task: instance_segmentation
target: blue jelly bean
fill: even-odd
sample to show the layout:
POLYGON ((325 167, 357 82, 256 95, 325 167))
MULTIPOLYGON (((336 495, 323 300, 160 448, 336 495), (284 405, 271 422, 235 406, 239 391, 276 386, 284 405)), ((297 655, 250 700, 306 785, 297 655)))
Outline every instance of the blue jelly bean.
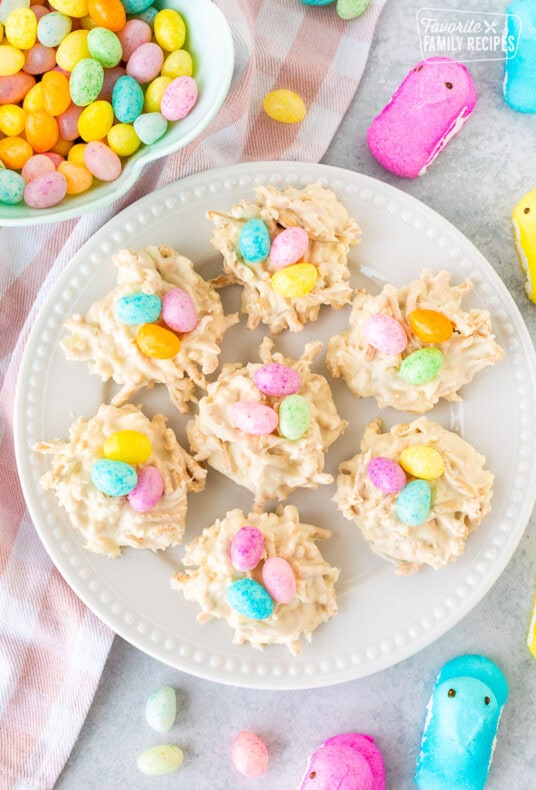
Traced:
POLYGON ((114 85, 112 95, 112 104, 115 116, 122 123, 132 123, 142 114, 144 102, 144 93, 140 85, 133 77, 127 75, 119 78, 114 85))
POLYGON ((106 495, 114 497, 126 496, 137 486, 137 474, 134 468, 127 463, 105 459, 101 459, 94 462, 91 468, 91 479, 95 486, 106 495))
POLYGON ((148 294, 140 292, 136 292, 123 296, 114 303, 114 310, 116 315, 121 322, 130 325, 153 323, 159 319, 161 313, 162 305, 160 297, 154 294, 148 294))
POLYGON ((140 115, 134 122, 134 129, 140 140, 147 145, 151 145, 163 136, 166 131, 168 126, 168 122, 160 112, 153 112, 140 115))
POLYGON ((154 8, 153 6, 149 6, 145 11, 137 13, 138 14, 128 16, 128 19, 133 19, 131 18, 139 19, 143 21, 151 27, 151 29, 154 29, 154 21, 158 13, 158 9, 154 8))
POLYGON ((227 595, 228 601, 232 608, 245 617, 255 620, 262 620, 271 616, 274 606, 272 599, 264 587, 252 579, 248 578, 242 578, 235 582, 228 588, 227 595))
POLYGON ((428 482, 418 479, 411 482, 406 485, 399 494, 396 503, 396 514, 401 521, 411 526, 417 526, 423 523, 427 518, 429 514, 431 505, 431 488, 428 482))
POLYGON ((57 47, 70 32, 72 28, 72 21, 70 17, 60 12, 53 11, 53 12, 46 14, 39 20, 37 30, 37 37, 39 42, 45 46, 50 47, 57 47))
POLYGON ((137 14, 146 10, 150 6, 151 6, 154 0, 120 0, 123 6, 128 14, 137 14))
POLYGON ((14 171, 7 169, 0 169, 0 203, 14 205, 22 202, 26 183, 25 179, 19 174, 14 171))
POLYGON ((238 245, 241 253, 245 261, 250 264, 258 264, 263 262, 267 257, 270 251, 271 243, 270 235, 266 225, 261 219, 250 219, 242 228, 240 233, 238 245))
POLYGON ((335 0, 300 0, 303 4, 307 5, 316 6, 325 6, 331 4, 335 2, 335 0))

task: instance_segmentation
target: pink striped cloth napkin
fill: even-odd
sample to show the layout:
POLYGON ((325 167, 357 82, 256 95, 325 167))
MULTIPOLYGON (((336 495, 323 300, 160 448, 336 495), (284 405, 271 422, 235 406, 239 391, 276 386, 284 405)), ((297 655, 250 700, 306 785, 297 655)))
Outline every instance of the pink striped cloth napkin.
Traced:
POLYGON ((27 513, 19 485, 15 463, 12 432, 14 388, 28 330, 47 293, 77 249, 113 215, 143 195, 185 175, 242 160, 321 160, 356 90, 366 62, 374 28, 385 0, 373 0, 365 16, 347 23, 339 18, 333 5, 314 9, 294 0, 216 0, 232 26, 236 50, 236 67, 232 88, 224 107, 202 137, 180 152, 149 166, 133 189, 113 205, 88 216, 60 224, 1 231, 0 248, 0 527, 0 790, 50 790, 63 767, 91 704, 114 634, 93 616, 69 589, 46 555, 27 513), (262 111, 263 95, 277 87, 291 88, 303 97, 309 109, 305 121, 296 127, 273 123, 262 111))

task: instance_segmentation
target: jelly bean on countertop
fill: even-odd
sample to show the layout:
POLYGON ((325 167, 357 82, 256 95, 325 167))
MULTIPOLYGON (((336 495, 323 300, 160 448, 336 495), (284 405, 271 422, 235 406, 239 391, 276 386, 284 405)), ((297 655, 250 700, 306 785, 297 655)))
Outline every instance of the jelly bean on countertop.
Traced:
POLYGON ((172 773, 179 768, 182 763, 184 758, 182 750, 178 747, 174 745, 157 745, 146 750, 138 757, 137 766, 141 773, 152 776, 166 775, 172 773))
POLYGON ((248 778, 255 778, 265 773, 267 769, 269 761, 269 755, 267 747, 261 739, 255 733, 248 731, 240 731, 233 740, 232 749, 232 759, 235 767, 239 773, 248 778))
POLYGON ((158 732, 167 732, 172 728, 176 718, 177 708, 176 694, 175 689, 169 686, 164 686, 152 692, 147 701, 145 711, 145 717, 147 722, 150 727, 158 732))
POLYGON ((265 96, 263 104, 266 114, 272 119, 281 123, 293 124, 301 122, 306 116, 307 110, 302 98, 296 93, 287 89, 280 89, 271 92, 265 96))

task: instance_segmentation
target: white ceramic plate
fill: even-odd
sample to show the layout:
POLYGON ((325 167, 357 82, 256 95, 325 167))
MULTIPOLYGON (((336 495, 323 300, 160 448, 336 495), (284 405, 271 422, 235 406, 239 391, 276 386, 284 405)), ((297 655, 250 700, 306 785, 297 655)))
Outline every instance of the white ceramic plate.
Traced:
MULTIPOLYGON (((536 493, 536 466, 532 462, 534 440, 535 356, 525 325, 507 289, 479 252, 448 222, 415 199, 383 183, 355 173, 324 166, 280 162, 245 164, 190 177, 143 198, 110 221, 80 250, 55 285, 35 323, 25 351, 16 398, 15 436, 20 476, 33 521, 54 563, 80 598, 114 630, 140 649, 181 670, 224 683, 261 688, 301 688, 334 684, 383 669, 420 650, 453 626, 482 598, 506 566, 524 531, 536 493), (199 271, 206 277, 215 276, 222 264, 209 243, 211 225, 204 217, 207 208, 224 209, 244 198, 251 198, 256 184, 301 185, 317 180, 331 187, 363 227, 363 244, 352 252, 353 286, 377 289, 385 279, 401 285, 418 274, 422 267, 450 269, 456 282, 468 276, 476 285, 467 305, 485 307, 492 313, 496 334, 507 353, 503 362, 482 372, 465 390, 462 405, 438 405, 428 416, 457 431, 484 453, 496 477, 492 513, 469 541, 465 555, 442 571, 425 570, 413 578, 396 577, 390 564, 372 554, 353 523, 345 520, 331 501, 335 486, 292 495, 289 500, 300 508, 302 520, 333 529, 333 537, 320 548, 330 562, 342 568, 338 589, 339 615, 315 632, 312 644, 294 659, 282 646, 261 651, 232 645, 232 633, 224 621, 197 625, 198 608, 170 589, 169 578, 180 564, 182 547, 161 554, 127 549, 119 560, 109 560, 82 550, 82 542, 52 495, 44 495, 37 485, 49 462, 31 451, 37 440, 65 437, 73 418, 93 415, 101 401, 110 399, 112 389, 89 374, 84 363, 66 362, 58 345, 64 320, 73 312, 83 313, 95 299, 102 297, 115 284, 115 269, 109 258, 118 248, 168 243, 196 262, 199 271)), ((250 508, 251 494, 210 470, 205 493, 190 495, 187 534, 190 539, 232 507, 250 508)), ((365 425, 380 414, 372 398, 355 401, 342 381, 332 381, 335 401, 350 427, 327 454, 327 470, 335 474, 339 462, 356 453, 365 425)), ((298 355, 307 340, 327 338, 346 327, 350 308, 336 312, 323 308, 319 320, 298 334, 277 336, 277 348, 298 355)), ((225 335, 223 360, 255 360, 263 331, 246 332, 243 321, 225 335)), ((137 398, 150 414, 162 410, 185 444, 185 419, 171 407, 165 389, 158 388, 137 398)), ((227 312, 239 308, 239 288, 230 288, 222 295, 227 312)), ((381 414, 387 426, 408 420, 408 415, 385 409, 381 414)), ((323 361, 314 367, 325 373, 323 361)))

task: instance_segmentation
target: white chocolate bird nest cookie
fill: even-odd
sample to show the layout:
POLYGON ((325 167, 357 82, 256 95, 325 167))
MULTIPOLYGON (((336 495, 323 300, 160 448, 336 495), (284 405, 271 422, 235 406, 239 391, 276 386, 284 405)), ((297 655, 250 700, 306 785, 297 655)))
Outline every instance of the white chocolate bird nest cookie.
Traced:
POLYGON ((53 455, 51 469, 40 479, 43 489, 54 491, 61 505, 67 513, 73 527, 81 532, 89 550, 112 557, 119 557, 123 546, 156 550, 173 546, 181 542, 184 536, 188 491, 198 492, 204 489, 206 472, 179 444, 164 415, 158 414, 151 420, 142 413, 141 407, 129 404, 118 407, 102 404, 96 415, 88 420, 80 418, 70 427, 68 441, 39 442, 34 450, 53 455), (126 496, 107 496, 92 483, 91 468, 94 462, 103 457, 102 449, 106 438, 118 431, 136 431, 145 435, 152 444, 152 452, 147 463, 159 470, 164 482, 163 494, 158 503, 147 512, 136 512, 130 505, 126 496))
POLYGON ((314 541, 330 538, 331 531, 299 522, 299 511, 293 506, 279 507, 275 513, 252 513, 245 515, 239 508, 228 512, 225 517, 204 530, 200 536, 187 545, 183 561, 187 572, 173 576, 171 583, 173 588, 182 591, 187 601, 198 602, 201 609, 197 619, 202 624, 214 619, 225 619, 234 630, 234 644, 248 643, 257 649, 272 644, 285 644, 294 656, 302 652, 301 635, 311 642, 311 632, 338 612, 334 588, 339 575, 339 569, 332 567, 325 561, 314 541), (247 524, 256 528, 263 533, 265 550, 262 559, 281 557, 289 563, 296 578, 296 595, 290 603, 276 603, 271 616, 262 620, 248 619, 230 606, 227 597, 229 586, 238 579, 248 577, 262 584, 262 561, 253 571, 241 572, 233 566, 230 553, 231 543, 237 532, 247 524))
POLYGON ((462 400, 458 393, 461 387, 471 381, 480 370, 501 360, 505 352, 495 341, 488 311, 478 309, 462 310, 462 299, 473 289, 469 279, 456 286, 450 286, 451 274, 443 270, 436 274, 424 269, 419 278, 399 289, 390 284, 385 285, 380 295, 374 296, 365 290, 356 291, 350 319, 350 329, 331 338, 328 348, 326 363, 332 375, 337 378, 342 376, 356 397, 374 397, 380 408, 391 406, 408 412, 423 413, 429 410, 442 398, 452 402, 462 400), (364 328, 368 318, 382 314, 393 318, 401 324, 407 335, 408 343, 402 354, 384 353, 371 346, 365 337, 364 328), (442 354, 442 361, 437 376, 423 383, 408 383, 399 373, 401 364, 410 354, 424 348, 438 348, 442 354), (407 317, 416 311, 438 311, 452 323, 454 330, 449 339, 434 346, 421 340, 412 329, 407 317))
POLYGON ((306 323, 317 319, 321 304, 338 309, 351 302, 352 290, 347 281, 350 276, 347 259, 349 248, 359 243, 361 230, 331 190, 315 183, 300 189, 289 187, 282 191, 270 186, 260 187, 256 190, 257 202, 242 201, 233 207, 229 213, 211 211, 206 215, 215 225, 212 241, 214 246, 224 257, 224 275, 213 282, 218 288, 235 283, 243 286, 242 309, 248 316, 247 329, 255 329, 260 322, 268 326, 273 335, 287 328, 294 332, 301 331, 306 323), (273 289, 270 279, 275 269, 271 267, 270 256, 261 264, 253 266, 247 264, 241 254, 238 245, 240 233, 245 223, 252 219, 261 219, 266 223, 272 242, 280 232, 287 228, 302 228, 309 235, 309 244, 303 259, 318 269, 318 279, 314 288, 303 296, 290 298, 281 295, 273 289))
POLYGON ((219 296, 212 285, 195 272, 192 262, 167 246, 153 247, 136 251, 122 250, 112 259, 118 269, 117 286, 104 298, 94 303, 89 309, 85 317, 74 315, 64 325, 70 333, 61 343, 68 360, 89 360, 91 371, 105 381, 112 379, 123 387, 112 400, 113 405, 121 405, 140 389, 159 383, 165 384, 174 405, 183 413, 188 412, 188 402, 194 400, 194 385, 206 388, 205 376, 217 369, 221 341, 226 330, 239 320, 236 314, 225 316, 219 296), (182 335, 180 351, 172 358, 162 359, 146 356, 139 348, 135 340, 140 325, 129 325, 119 320, 114 309, 115 302, 124 296, 138 292, 164 297, 167 292, 176 288, 184 290, 193 302, 197 311, 198 323, 192 331, 182 335))
POLYGON ((386 433, 381 433, 381 420, 377 419, 370 423, 362 438, 360 452, 340 465, 334 500, 346 518, 355 521, 373 551, 396 563, 396 572, 400 574, 414 574, 426 564, 438 570, 462 554, 468 537, 479 525, 489 512, 494 478, 493 474, 484 468, 485 458, 459 436, 422 416, 410 424, 398 424, 386 433), (432 490, 431 506, 427 519, 419 526, 410 526, 399 519, 396 511, 397 495, 385 493, 374 485, 368 473, 368 466, 372 458, 387 458, 397 462, 404 450, 411 445, 422 445, 436 449, 443 458, 444 470, 440 477, 428 481, 432 490))

